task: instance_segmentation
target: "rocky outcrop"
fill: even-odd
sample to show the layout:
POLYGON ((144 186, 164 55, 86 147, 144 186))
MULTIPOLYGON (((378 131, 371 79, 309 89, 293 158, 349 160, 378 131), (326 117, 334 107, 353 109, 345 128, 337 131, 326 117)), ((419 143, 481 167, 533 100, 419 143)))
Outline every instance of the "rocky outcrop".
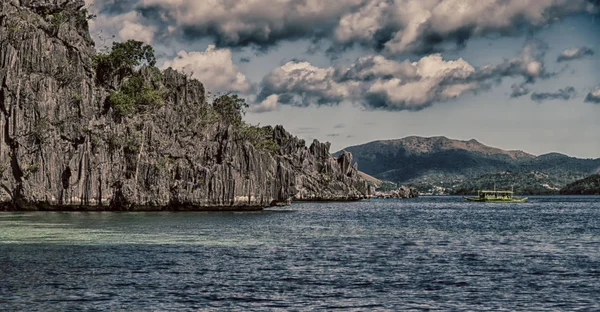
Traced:
POLYGON ((145 80, 165 92, 165 104, 125 118, 117 118, 113 109, 107 103, 107 92, 96 84, 92 61, 95 52, 87 28, 87 23, 82 0, 13 0, 0 2, 0 156, 0 209, 40 210, 227 210, 258 209, 274 205, 286 205, 292 200, 353 200, 369 196, 374 192, 351 165, 352 157, 348 152, 336 159, 329 154, 329 144, 315 141, 309 147, 279 126, 269 130, 270 139, 278 144, 274 150, 263 149, 246 140, 238 128, 217 119, 212 120, 205 116, 210 107, 202 84, 170 69, 158 74, 150 69, 141 70, 145 80))
POLYGON ((398 189, 385 192, 377 192, 375 193, 375 197, 382 198, 404 198, 402 199, 411 198, 415 198, 419 197, 419 193, 415 188, 404 186, 402 186, 398 189))

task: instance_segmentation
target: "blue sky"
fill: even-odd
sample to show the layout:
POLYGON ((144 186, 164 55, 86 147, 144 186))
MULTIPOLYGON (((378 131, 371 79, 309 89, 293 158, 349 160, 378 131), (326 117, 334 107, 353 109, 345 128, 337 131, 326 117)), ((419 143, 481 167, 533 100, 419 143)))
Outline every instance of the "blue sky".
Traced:
POLYGON ((152 44, 158 52, 159 66, 180 69, 199 79, 214 93, 233 91, 244 96, 252 105, 246 116, 247 121, 264 125, 282 124, 289 131, 308 141, 315 139, 332 142, 332 151, 374 140, 400 138, 411 135, 438 136, 468 140, 473 138, 485 144, 506 149, 518 149, 535 154, 558 152, 580 157, 600 158, 600 21, 597 1, 581 0, 423 0, 343 0, 336 2, 309 0, 225 0, 217 1, 168 0, 88 1, 86 6, 98 16, 89 24, 99 50, 113 40, 137 39, 152 44))

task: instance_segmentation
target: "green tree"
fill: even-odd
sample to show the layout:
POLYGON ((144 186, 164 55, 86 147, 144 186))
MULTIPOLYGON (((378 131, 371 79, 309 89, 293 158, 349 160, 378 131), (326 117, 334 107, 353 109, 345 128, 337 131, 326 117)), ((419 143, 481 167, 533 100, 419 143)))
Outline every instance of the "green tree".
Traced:
POLYGON ((125 42, 114 42, 111 50, 106 53, 99 53, 94 57, 93 62, 94 68, 96 72, 96 78, 99 83, 107 87, 110 87, 115 78, 119 81, 133 74, 138 67, 142 65, 155 66, 156 62, 154 51, 152 47, 140 41, 133 40, 129 40, 125 42))
POLYGON ((230 124, 236 126, 241 126, 243 123, 242 118, 245 113, 245 109, 249 107, 249 106, 244 99, 235 94, 227 93, 228 94, 220 95, 216 96, 213 100, 212 106, 215 111, 220 115, 221 115, 222 119, 226 124, 230 124))

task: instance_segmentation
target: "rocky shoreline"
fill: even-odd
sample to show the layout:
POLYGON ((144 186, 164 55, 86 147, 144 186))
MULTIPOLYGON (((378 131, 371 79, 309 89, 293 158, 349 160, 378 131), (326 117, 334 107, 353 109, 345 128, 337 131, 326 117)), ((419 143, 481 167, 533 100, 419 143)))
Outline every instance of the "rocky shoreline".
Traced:
POLYGON ((398 188, 399 189, 382 192, 379 191, 375 192, 374 196, 378 198, 394 198, 398 199, 400 198, 404 199, 411 198, 416 198, 420 195, 417 189, 412 187, 402 186, 398 188))
POLYGON ((244 124, 239 110, 226 111, 229 98, 210 100, 202 83, 170 69, 161 72, 150 64, 140 68, 132 66, 127 71, 102 68, 88 29, 83 0, 29 0, 25 1, 3 1, 0 5, 0 145, 0 210, 138 211, 189 210, 258 210, 268 207, 290 204, 292 200, 355 200, 372 196, 375 189, 359 176, 350 153, 344 153, 335 159, 329 152, 330 145, 315 140, 307 147, 306 142, 290 134, 282 127, 258 127, 244 124), (142 87, 132 90, 149 90, 147 102, 127 107, 127 87, 136 84, 142 87))

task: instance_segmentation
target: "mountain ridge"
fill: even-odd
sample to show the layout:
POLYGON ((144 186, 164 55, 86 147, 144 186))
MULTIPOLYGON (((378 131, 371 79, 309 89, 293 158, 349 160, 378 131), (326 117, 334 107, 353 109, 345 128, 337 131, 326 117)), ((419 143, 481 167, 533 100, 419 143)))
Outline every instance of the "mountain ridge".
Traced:
MULTIPOLYGON (((455 149, 460 150, 475 151, 490 155, 499 154, 509 155, 512 158, 533 158, 538 156, 519 150, 507 150, 483 144, 476 139, 465 140, 453 139, 443 136, 438 136, 426 137, 413 135, 398 139, 387 139, 371 141, 366 143, 350 146, 333 153, 336 155, 347 149, 371 144, 398 145, 403 147, 408 151, 416 153, 426 153, 434 151, 449 150, 455 149)), ((552 151, 547 154, 554 154, 552 151)), ((564 154, 557 153, 557 154, 564 155, 564 154)))
MULTIPOLYGON (((600 171, 600 159, 582 159, 555 152, 548 153, 537 156, 520 150, 505 150, 485 145, 475 139, 467 140, 456 140, 441 136, 429 137, 410 136, 400 139, 378 140, 342 149, 352 153, 355 161, 360 164, 360 170, 380 180, 413 185, 420 185, 419 190, 424 192, 428 189, 444 189, 450 192, 469 191, 478 187, 492 187, 490 174, 506 172, 515 172, 521 179, 523 189, 532 194, 554 192, 570 183, 600 171), (542 174, 530 174, 535 171, 542 174)), ((514 182, 516 175, 497 175, 501 179, 505 178, 514 182)))

